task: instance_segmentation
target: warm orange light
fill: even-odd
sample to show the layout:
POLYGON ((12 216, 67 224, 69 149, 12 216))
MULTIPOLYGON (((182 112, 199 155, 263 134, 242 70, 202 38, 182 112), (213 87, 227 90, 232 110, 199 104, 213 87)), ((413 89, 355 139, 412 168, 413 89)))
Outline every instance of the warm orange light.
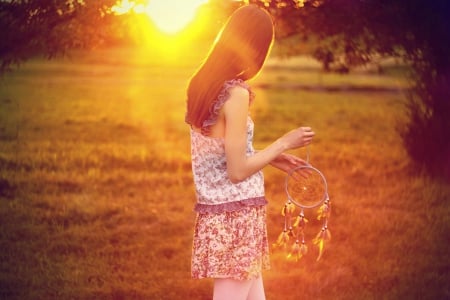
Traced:
POLYGON ((184 0, 179 1, 177 0, 158 0, 160 1, 152 0, 147 7, 146 12, 161 30, 167 33, 175 33, 179 31, 192 21, 195 15, 196 9, 202 4, 208 2, 204 0, 192 0, 188 1, 184 0))
POLYGON ((194 17, 196 11, 199 6, 207 2, 207 0, 150 0, 147 4, 137 3, 135 1, 125 0, 121 0, 119 4, 115 5, 111 11, 117 14, 122 14, 132 12, 139 14, 146 13, 160 30, 169 34, 174 34, 178 32, 191 22, 194 17))
POLYGON ((111 10, 114 14, 119 15, 123 14, 128 13, 132 10, 135 5, 134 1, 122 0, 121 2, 115 5, 111 8, 111 10))

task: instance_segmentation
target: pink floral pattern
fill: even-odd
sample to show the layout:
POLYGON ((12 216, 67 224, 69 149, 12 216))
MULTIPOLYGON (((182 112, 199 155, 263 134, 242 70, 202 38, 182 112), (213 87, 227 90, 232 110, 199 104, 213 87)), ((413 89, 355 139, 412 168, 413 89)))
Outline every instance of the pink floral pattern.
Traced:
POLYGON ((259 206, 257 207, 247 207, 238 211, 228 212, 219 214, 205 213, 199 213, 197 217, 194 236, 192 259, 192 277, 197 279, 204 278, 230 278, 240 280, 247 280, 256 278, 260 275, 262 271, 270 268, 266 221, 266 206, 259 206))
MULTIPOLYGON (((197 202, 195 210, 199 212, 214 212, 231 211, 240 209, 245 206, 263 205, 267 203, 265 197, 263 172, 259 171, 241 182, 234 184, 228 179, 224 142, 223 138, 213 138, 191 129, 191 152, 193 176, 196 190, 197 202)), ((225 83, 224 87, 212 112, 212 116, 208 120, 205 126, 210 126, 215 123, 220 109, 229 97, 229 89, 235 86, 239 86, 249 88, 242 80, 234 80, 225 83)), ((246 154, 249 156, 253 155, 255 151, 253 147, 253 136, 254 124, 249 115, 247 122, 247 145, 246 154)))
MULTIPOLYGON (((254 174, 241 182, 234 184, 228 179, 224 142, 223 138, 213 138, 208 136, 210 126, 216 123, 220 109, 229 97, 230 88, 238 86, 248 89, 250 93, 250 104, 255 96, 243 80, 232 80, 226 82, 207 119, 203 124, 201 133, 191 129, 191 148, 193 176, 196 190, 197 201, 195 209, 198 213, 194 232, 192 260, 192 278, 232 278, 240 280, 245 280, 258 277, 262 270, 269 269, 269 253, 266 224, 266 203, 263 175, 261 171, 254 174)), ((247 142, 246 153, 249 157, 255 153, 253 146, 253 135, 254 125, 250 115, 247 120, 247 142)))

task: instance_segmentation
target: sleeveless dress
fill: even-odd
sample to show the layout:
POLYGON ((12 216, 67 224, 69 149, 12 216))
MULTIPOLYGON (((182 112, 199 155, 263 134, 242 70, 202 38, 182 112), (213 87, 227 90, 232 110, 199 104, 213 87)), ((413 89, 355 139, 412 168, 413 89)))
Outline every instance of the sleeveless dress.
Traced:
MULTIPOLYGON (((250 94, 250 104, 254 97, 253 93, 245 82, 241 80, 230 80, 225 83, 208 117, 203 124, 201 134, 191 128, 191 146, 192 168, 197 200, 195 207, 197 214, 193 239, 191 273, 193 278, 230 278, 240 280, 247 280, 256 278, 260 275, 262 270, 269 269, 269 250, 266 223, 266 206, 267 202, 264 191, 264 179, 261 170, 243 181, 233 184, 227 176, 224 138, 215 138, 207 136, 210 126, 215 125, 220 109, 229 97, 229 90, 236 86, 246 88, 250 94)), ((252 143, 254 125, 249 115, 247 122, 247 147, 246 152, 248 156, 253 155, 254 151, 252 143)))

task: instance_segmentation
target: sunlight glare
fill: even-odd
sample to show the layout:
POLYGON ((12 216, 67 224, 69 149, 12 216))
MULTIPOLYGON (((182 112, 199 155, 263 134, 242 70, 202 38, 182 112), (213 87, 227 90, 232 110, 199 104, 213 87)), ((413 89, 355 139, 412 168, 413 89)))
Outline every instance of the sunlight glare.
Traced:
POLYGON ((175 33, 179 31, 185 27, 194 17, 198 6, 207 2, 206 0, 193 0, 189 1, 177 0, 158 0, 160 1, 152 0, 147 7, 146 12, 161 30, 167 33, 175 33))
POLYGON ((208 2, 208 0, 150 0, 147 4, 137 3, 135 1, 123 0, 121 2, 113 7, 112 11, 117 14, 123 14, 131 12, 139 14, 147 14, 159 29, 165 33, 170 34, 174 34, 180 31, 188 25, 192 21, 199 6, 208 2))

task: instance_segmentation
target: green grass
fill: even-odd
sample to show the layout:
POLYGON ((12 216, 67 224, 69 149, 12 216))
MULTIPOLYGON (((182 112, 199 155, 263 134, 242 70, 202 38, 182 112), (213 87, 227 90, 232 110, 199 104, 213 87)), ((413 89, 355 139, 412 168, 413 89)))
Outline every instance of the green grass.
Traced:
MULTIPOLYGON (((0 83, 0 299, 211 299, 212 280, 190 280, 190 246, 195 215, 192 210, 195 200, 190 165, 188 127, 183 123, 187 80, 201 59, 199 55, 186 52, 180 56, 184 63, 162 61, 157 57, 149 58, 137 50, 117 49, 73 56, 70 60, 32 61, 4 77, 0 83)), ((322 73, 315 67, 300 65, 294 61, 277 67, 270 63, 253 83, 257 97, 251 111, 256 124, 255 144, 259 149, 294 126, 311 125, 318 134, 311 148, 311 162, 327 176, 333 208, 330 227, 333 237, 320 262, 314 261, 317 253, 308 236, 310 253, 298 263, 286 261, 284 252, 274 250, 272 254, 272 270, 264 273, 267 299, 444 299, 450 296, 448 281, 450 261, 448 247, 450 185, 422 176, 412 175, 408 159, 395 128, 405 121, 403 89, 408 83, 399 76, 358 72, 345 77, 322 73)), ((281 229, 282 218, 279 212, 285 200, 283 188, 284 174, 269 167, 265 170, 270 241, 274 242, 281 229)), ((310 212, 310 235, 314 235, 319 226, 310 212)), ((304 150, 293 152, 305 157, 304 150)))

